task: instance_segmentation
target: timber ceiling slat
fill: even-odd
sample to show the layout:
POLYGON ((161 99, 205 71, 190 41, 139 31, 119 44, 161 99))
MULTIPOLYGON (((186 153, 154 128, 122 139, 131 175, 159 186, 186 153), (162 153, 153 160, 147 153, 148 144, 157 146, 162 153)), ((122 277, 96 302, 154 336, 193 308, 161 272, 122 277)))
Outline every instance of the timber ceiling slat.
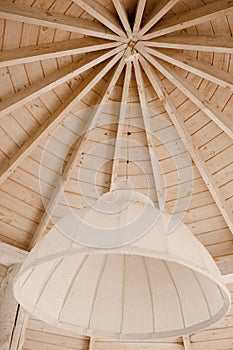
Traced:
POLYGON ((132 38, 132 32, 131 27, 129 22, 128 17, 125 6, 123 0, 112 0, 113 3, 115 7, 119 17, 127 34, 129 38, 132 38))
POLYGON ((122 29, 120 23, 112 13, 104 6, 100 3, 98 1, 88 0, 74 0, 75 3, 98 20, 100 22, 104 25, 106 26, 121 37, 126 38, 126 35, 122 29))
POLYGON ((142 57, 141 59, 144 69, 146 69, 148 73, 147 74, 162 101, 163 101, 165 109, 166 109, 178 132, 184 144, 189 152, 205 182, 216 203, 226 222, 231 230, 233 230, 233 215, 230 209, 224 199, 221 191, 217 185, 207 165, 203 160, 199 151, 194 145, 190 135, 187 133, 184 121, 173 104, 169 96, 164 88, 162 83, 159 79, 156 74, 147 63, 142 57))
POLYGON ((59 41, 52 43, 48 43, 44 44, 27 46, 16 49, 11 49, 1 52, 0 61, 0 67, 8 66, 48 59, 66 56, 71 55, 81 54, 94 51, 103 50, 116 47, 121 45, 121 42, 114 41, 112 42, 100 39, 84 38, 75 39, 68 41, 59 41))
POLYGON ((152 40, 144 40, 143 44, 150 47, 165 48, 169 47, 170 49, 198 51, 209 52, 227 53, 232 54, 233 52, 233 41, 231 37, 226 35, 217 35, 213 36, 209 35, 205 35, 199 34, 201 35, 183 34, 178 34, 171 36, 162 36, 152 40))
POLYGON ((157 2, 155 6, 151 9, 151 11, 147 19, 146 18, 146 22, 140 31, 139 30, 138 37, 140 38, 160 20, 179 0, 164 0, 157 2))
POLYGON ((156 59, 156 60, 142 49, 140 51, 153 65, 155 67, 163 74, 174 84, 179 88, 181 92, 185 94, 194 103, 207 115, 224 131, 233 139, 233 123, 230 119, 226 118, 225 114, 222 112, 209 101, 205 99, 199 91, 191 84, 185 79, 178 75, 175 70, 165 63, 162 63, 161 59, 156 59))
MULTIPOLYGON (((94 53, 90 56, 88 62, 85 57, 78 63, 75 62, 61 69, 50 74, 43 79, 16 94, 11 97, 0 103, 0 117, 23 105, 33 99, 39 96, 61 84, 71 79, 93 67, 105 60, 114 55, 122 49, 117 48, 112 50, 108 51, 103 54, 98 54, 94 53)), ((124 48, 124 44, 122 48, 124 48)))
POLYGON ((146 1, 147 0, 138 0, 137 5, 135 17, 133 29, 133 35, 137 35, 137 31, 138 32, 140 28, 143 15, 144 9, 145 9, 146 1))
POLYGON ((120 52, 103 68, 98 70, 99 72, 93 71, 89 76, 84 82, 80 84, 78 89, 72 93, 70 97, 66 101, 35 133, 35 134, 28 139, 9 161, 2 167, 0 177, 0 182, 4 181, 22 161, 26 157, 27 157, 35 146, 38 145, 42 138, 45 136, 60 123, 67 113, 81 98, 81 97, 86 95, 92 88, 120 58, 123 54, 120 52))
POLYGON ((225 71, 221 69, 217 68, 212 65, 202 61, 194 58, 183 53, 173 53, 169 52, 169 53, 165 50, 160 51, 148 48, 144 49, 152 55, 183 69, 197 75, 214 83, 229 89, 233 92, 233 79, 232 74, 225 71))
POLYGON ((143 40, 147 40, 167 34, 190 27, 191 26, 197 25, 210 20, 215 19, 219 15, 225 14, 230 11, 233 7, 233 0, 217 0, 210 3, 188 11, 180 15, 174 16, 165 20, 163 20, 155 26, 154 30, 143 36, 143 40))
POLYGON ((9 1, 1 0, 0 3, 0 18, 8 19, 10 20, 27 23, 34 24, 45 27, 50 27, 77 33, 111 40, 124 41, 124 39, 120 37, 113 33, 104 26, 98 23, 91 22, 87 20, 80 18, 69 16, 64 15, 57 13, 50 12, 42 9, 26 6, 22 4, 18 5, 13 3, 9 1))

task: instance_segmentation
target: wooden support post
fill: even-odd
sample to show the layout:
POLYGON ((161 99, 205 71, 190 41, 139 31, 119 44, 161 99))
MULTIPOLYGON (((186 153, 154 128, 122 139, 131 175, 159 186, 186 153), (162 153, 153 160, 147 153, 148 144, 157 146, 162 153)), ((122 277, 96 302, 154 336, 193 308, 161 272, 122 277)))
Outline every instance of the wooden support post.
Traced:
POLYGON ((26 313, 23 311, 15 299, 13 292, 13 281, 19 270, 20 266, 21 265, 17 264, 9 267, 8 271, 1 285, 0 290, 0 316, 1 314, 0 323, 0 350, 20 350, 23 342, 23 331, 26 327, 27 317, 26 313))
POLYGON ((182 337, 183 340, 184 350, 192 350, 192 346, 190 340, 190 336, 188 335, 186 335, 182 337))
POLYGON ((89 346, 89 350, 94 350, 95 348, 95 338, 90 337, 92 338, 90 338, 89 346))

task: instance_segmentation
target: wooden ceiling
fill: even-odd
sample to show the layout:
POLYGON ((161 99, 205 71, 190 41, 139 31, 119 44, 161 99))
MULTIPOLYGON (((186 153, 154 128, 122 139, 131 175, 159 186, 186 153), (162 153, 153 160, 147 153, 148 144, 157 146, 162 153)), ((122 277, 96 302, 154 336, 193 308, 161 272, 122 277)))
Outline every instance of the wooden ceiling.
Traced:
MULTIPOLYGON (((74 210, 89 205, 127 176, 136 190, 148 195, 156 205, 161 202, 159 194, 165 192, 165 209, 168 213, 177 214, 207 248, 216 261, 229 261, 233 259, 233 165, 232 161, 233 143, 233 60, 233 0, 221 0, 89 0, 0 0, 0 141, 0 241, 28 251, 70 208, 74 210), (155 159, 162 172, 163 183, 159 183, 156 173, 155 159), (60 198, 62 187, 65 200, 60 198)), ((226 345, 216 347, 205 343, 207 336, 195 335, 193 349, 233 349, 228 333, 226 345)), ((229 313, 228 320, 221 325, 232 330, 233 322, 229 313)), ((30 325, 38 331, 39 324, 31 319, 30 325)), ((25 345, 25 349, 39 349, 38 345, 25 345)), ((209 336, 216 338, 219 331, 210 331, 209 336)), ((220 328, 220 334, 226 335, 225 328, 220 328)), ((59 349, 54 345, 45 349, 59 349)), ((164 349, 171 349, 166 344, 164 349)))

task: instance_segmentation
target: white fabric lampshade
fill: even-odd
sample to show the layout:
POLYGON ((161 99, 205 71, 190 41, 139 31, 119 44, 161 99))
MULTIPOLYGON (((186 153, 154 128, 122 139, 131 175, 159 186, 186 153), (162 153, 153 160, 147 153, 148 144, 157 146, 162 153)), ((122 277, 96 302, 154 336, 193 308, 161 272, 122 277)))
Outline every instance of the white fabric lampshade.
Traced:
MULTIPOLYGON (((148 339, 178 336, 198 331, 211 325, 221 319, 229 309, 230 303, 229 291, 225 286, 218 268, 208 252, 183 223, 179 224, 172 234, 166 234, 166 227, 172 216, 163 213, 144 235, 130 244, 113 248, 101 248, 86 247, 70 239, 60 232, 56 226, 38 243, 28 256, 15 280, 14 291, 18 302, 29 312, 48 323, 80 334, 98 337, 106 337, 114 339, 148 339)), ((157 209, 149 202, 155 215, 159 214, 157 209)), ((130 211, 136 202, 132 201, 130 211)))

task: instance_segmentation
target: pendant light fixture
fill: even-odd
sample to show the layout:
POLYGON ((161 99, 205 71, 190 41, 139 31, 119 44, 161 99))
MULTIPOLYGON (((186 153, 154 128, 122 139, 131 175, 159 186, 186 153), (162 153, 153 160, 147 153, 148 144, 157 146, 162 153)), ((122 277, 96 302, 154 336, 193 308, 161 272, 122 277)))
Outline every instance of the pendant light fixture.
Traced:
MULTIPOLYGON (((114 153, 110 191, 104 195, 92 206, 63 217, 32 250, 23 264, 14 284, 14 292, 17 300, 29 313, 55 326, 84 335, 104 338, 133 340, 175 337, 199 331, 215 323, 225 315, 231 304, 230 294, 214 261, 208 252, 183 223, 177 224, 176 218, 163 212, 163 207, 157 208, 149 198, 132 190, 128 185, 129 166, 131 162, 129 143, 132 137, 130 115, 127 104, 127 92, 129 88, 132 62, 127 60, 124 86, 114 153), (120 189, 116 187, 118 159, 122 159, 121 150, 122 138, 126 144, 126 170, 125 174, 126 186, 120 189), (126 137, 123 137, 126 113, 129 119, 126 137), (175 224, 172 231, 171 223, 175 224)), ((157 168, 153 160, 152 143, 148 113, 143 107, 142 113, 153 175, 155 180, 157 168)), ((134 61, 136 81, 139 87, 143 85, 137 61, 134 61)), ((144 99, 144 90, 140 87, 139 94, 142 107, 144 99)))
POLYGON ((220 273, 214 261, 207 251, 183 223, 180 223, 172 234, 166 234, 166 229, 172 216, 160 212, 147 197, 128 190, 114 190, 99 202, 96 208, 83 209, 81 214, 82 220, 76 216, 64 218, 39 242, 29 254, 15 280, 14 291, 18 302, 30 313, 48 323, 84 335, 117 339, 149 339, 179 336, 195 332, 212 325, 225 315, 230 305, 230 294, 224 284, 220 273), (88 240, 93 232, 93 227, 99 222, 103 227, 104 233, 100 230, 96 229, 97 241, 88 240), (112 236, 108 243, 99 248, 95 247, 96 242, 105 242, 108 231, 112 236), (145 234, 137 237, 137 229, 142 224, 145 234), (67 237, 63 233, 63 229, 69 227, 67 237), (107 205, 108 213, 104 215, 102 210, 107 205), (121 206, 121 210, 116 213, 115 209, 121 206), (89 233, 85 243, 85 232, 89 233), (67 226, 67 218, 71 225, 67 226))

